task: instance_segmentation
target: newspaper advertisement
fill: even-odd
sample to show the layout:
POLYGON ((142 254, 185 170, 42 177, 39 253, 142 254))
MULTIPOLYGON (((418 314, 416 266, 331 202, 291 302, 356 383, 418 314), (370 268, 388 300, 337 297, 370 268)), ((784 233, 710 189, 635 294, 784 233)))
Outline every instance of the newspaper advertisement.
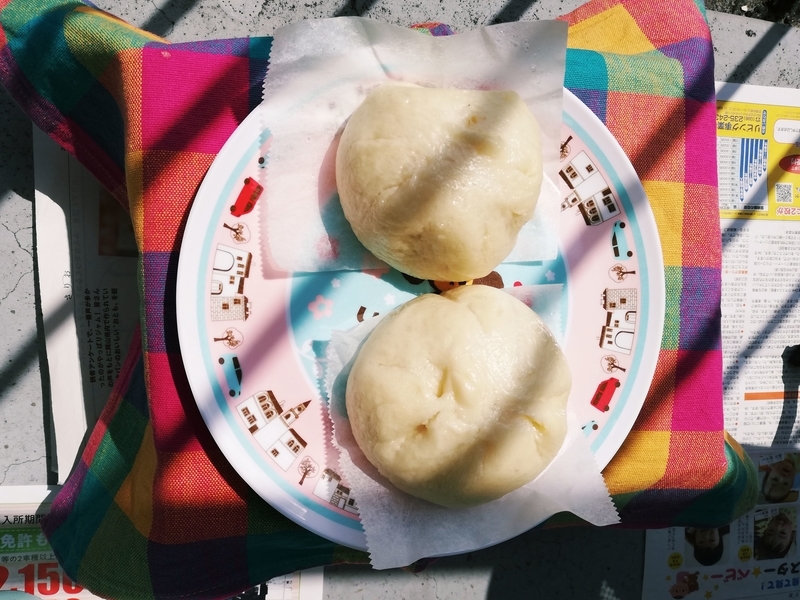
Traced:
POLYGON ((41 518, 47 513, 57 488, 45 486, 9 486, 0 490, 0 572, 0 592, 17 592, 40 598, 46 597, 55 600, 83 600, 99 598, 70 580, 59 565, 47 540, 40 528, 41 518))
MULTIPOLYGON (((41 518, 49 512, 50 505, 58 490, 58 486, 38 486, 6 486, 0 489, 0 592, 18 592, 32 598, 46 598, 54 600, 87 600, 100 598, 71 580, 60 566, 40 526, 41 518)), ((232 597, 230 600, 321 600, 323 588, 323 571, 321 567, 292 573, 274 578, 232 597)), ((12 600, 13 595, 4 594, 0 597, 8 597, 12 600)))
POLYGON ((675 528, 647 531, 643 599, 699 598, 722 600, 770 596, 777 599, 800 598, 800 553, 797 546, 798 517, 800 513, 800 423, 797 404, 800 384, 800 166, 800 90, 717 83, 717 149, 722 240, 722 305, 723 389, 725 427, 743 446, 758 468, 759 495, 756 508, 729 525, 718 529, 675 528))

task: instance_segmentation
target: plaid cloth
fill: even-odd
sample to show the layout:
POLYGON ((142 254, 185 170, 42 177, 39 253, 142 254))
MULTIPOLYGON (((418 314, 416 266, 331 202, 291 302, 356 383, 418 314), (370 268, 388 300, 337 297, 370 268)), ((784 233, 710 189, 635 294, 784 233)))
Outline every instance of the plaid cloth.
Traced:
MULTIPOLYGON (((270 37, 172 44, 136 29, 103 12, 74 0, 0 0, 0 80, 36 125, 76 156, 130 212, 141 255, 141 337, 133 345, 107 407, 43 527, 67 575, 98 595, 116 598, 222 598, 281 573, 322 564, 367 561, 367 556, 326 541, 282 517, 248 488, 218 451, 194 404, 180 360, 175 323, 174 282, 183 226, 195 191, 225 140, 259 101, 271 44, 270 37)), ((720 245, 716 174, 713 51, 703 6, 690 1, 594 0, 563 18, 570 24, 566 84, 607 126, 629 156, 651 200, 663 247, 667 292, 666 322, 655 379, 635 427, 603 474, 626 527, 643 528, 679 525, 722 526, 753 506, 756 493, 755 469, 740 447, 723 431, 720 317, 720 245)), ((574 522, 574 518, 558 514, 550 523, 574 522)), ((432 33, 449 33, 446 27, 430 25, 432 33)))

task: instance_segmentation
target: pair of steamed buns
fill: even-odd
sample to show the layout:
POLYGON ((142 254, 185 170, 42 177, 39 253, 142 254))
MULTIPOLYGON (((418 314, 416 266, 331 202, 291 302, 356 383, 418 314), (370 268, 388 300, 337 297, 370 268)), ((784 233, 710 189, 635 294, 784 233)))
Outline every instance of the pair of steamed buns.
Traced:
MULTIPOLYGON (((460 286, 439 295, 425 294, 399 307, 384 318, 361 347, 348 378, 346 396, 348 416, 355 439, 369 461, 398 488, 410 494, 447 507, 466 507, 494 500, 533 480, 554 459, 566 434, 566 403, 572 382, 569 367, 551 332, 533 310, 506 293, 484 285, 460 286)), ((341 138, 336 157, 337 186, 344 213, 359 240, 379 258, 406 275, 438 281, 467 281, 487 275, 511 252, 521 228, 533 215, 543 179, 540 127, 518 94, 512 91, 480 91, 424 88, 407 84, 388 84, 375 89, 349 119, 341 138)))

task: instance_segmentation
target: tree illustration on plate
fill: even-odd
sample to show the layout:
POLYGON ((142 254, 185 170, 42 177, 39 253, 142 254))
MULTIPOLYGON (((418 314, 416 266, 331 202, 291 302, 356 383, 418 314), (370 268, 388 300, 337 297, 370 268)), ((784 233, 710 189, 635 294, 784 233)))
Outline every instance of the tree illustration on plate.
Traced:
POLYGON ((231 327, 226 329, 222 337, 214 337, 213 342, 222 342, 227 348, 233 349, 239 346, 243 341, 243 334, 235 328, 231 327))
POLYGON ((299 485, 302 485, 304 481, 307 477, 314 477, 318 470, 318 464, 314 460, 307 456, 306 455, 298 465, 298 471, 302 476, 299 482, 299 485))
POLYGON ((250 240, 250 232, 248 227, 244 223, 238 222, 231 226, 226 223, 223 223, 223 227, 231 231, 231 236, 235 243, 244 243, 250 240))
POLYGON ((564 160, 569 155, 571 151, 569 143, 573 138, 573 136, 569 136, 565 141, 561 143, 560 148, 560 160, 564 160))
POLYGON ((609 275, 612 280, 620 282, 624 281, 626 277, 630 274, 636 274, 636 271, 627 270, 622 264, 617 263, 609 269, 609 275))
POLYGON ((628 370, 620 365, 618 360, 615 356, 611 355, 607 355, 601 358, 603 366, 603 370, 608 373, 611 373, 618 370, 619 371, 625 372, 628 370))

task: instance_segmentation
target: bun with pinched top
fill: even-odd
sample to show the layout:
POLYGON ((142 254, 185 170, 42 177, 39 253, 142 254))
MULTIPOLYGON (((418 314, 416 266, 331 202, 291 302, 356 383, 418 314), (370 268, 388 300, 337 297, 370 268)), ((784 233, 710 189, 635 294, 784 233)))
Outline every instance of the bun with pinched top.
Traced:
POLYGON ((343 131, 336 157, 336 181, 343 211, 358 239, 376 256, 403 273, 425 280, 460 281, 481 277, 492 271, 513 249, 520 229, 532 216, 539 196, 543 177, 540 129, 534 117, 516 92, 424 88, 407 84, 386 84, 373 91, 352 115, 343 131))
POLYGON ((410 494, 447 507, 466 507, 494 500, 533 480, 554 459, 566 435, 566 404, 572 383, 568 363, 549 329, 531 309, 503 291, 482 285, 458 287, 440 294, 424 294, 394 310, 379 323, 360 348, 347 381, 346 406, 353 435, 368 460, 398 488, 410 494))

